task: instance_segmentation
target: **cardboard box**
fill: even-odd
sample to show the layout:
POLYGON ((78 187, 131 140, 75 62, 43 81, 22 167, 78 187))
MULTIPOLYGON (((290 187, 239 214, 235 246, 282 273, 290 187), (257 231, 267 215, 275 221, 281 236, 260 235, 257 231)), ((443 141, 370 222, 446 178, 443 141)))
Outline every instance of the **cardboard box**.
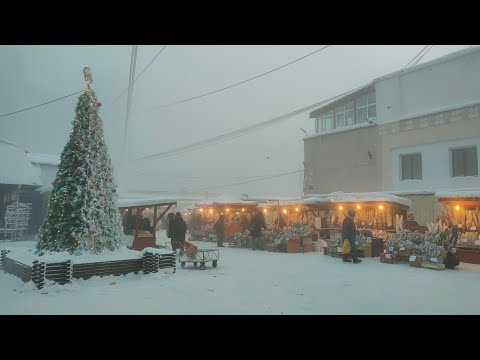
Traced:
POLYGON ((313 250, 313 245, 311 244, 306 244, 308 245, 304 245, 303 250, 305 252, 312 252, 313 250))
POLYGON ((422 267, 423 260, 422 256, 418 255, 411 255, 409 258, 409 264, 411 267, 415 267, 420 268, 422 267))
POLYGON ((372 257, 372 249, 371 247, 368 247, 364 248, 364 257, 372 257))
POLYGON ((380 253, 380 262, 385 263, 392 263, 390 264, 396 263, 398 262, 398 258, 396 253, 380 253))
POLYGON ((412 249, 410 248, 400 247, 398 251, 399 258, 400 257, 410 257, 410 256, 412 253, 412 249))
POLYGON ((287 244, 287 253, 297 253, 301 252, 301 248, 299 244, 300 243, 292 242, 288 241, 287 244))
POLYGON ((275 252, 276 250, 276 246, 273 244, 268 244, 267 247, 267 251, 271 252, 275 252))

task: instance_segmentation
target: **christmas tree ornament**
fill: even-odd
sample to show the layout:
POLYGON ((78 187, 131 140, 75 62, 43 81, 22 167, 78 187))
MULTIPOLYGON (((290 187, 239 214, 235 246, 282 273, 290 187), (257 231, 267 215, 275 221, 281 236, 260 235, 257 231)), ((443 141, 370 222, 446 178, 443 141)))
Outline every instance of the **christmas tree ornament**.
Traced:
POLYGON ((83 70, 84 78, 88 86, 93 82, 92 73, 90 67, 87 65, 86 65, 83 70))

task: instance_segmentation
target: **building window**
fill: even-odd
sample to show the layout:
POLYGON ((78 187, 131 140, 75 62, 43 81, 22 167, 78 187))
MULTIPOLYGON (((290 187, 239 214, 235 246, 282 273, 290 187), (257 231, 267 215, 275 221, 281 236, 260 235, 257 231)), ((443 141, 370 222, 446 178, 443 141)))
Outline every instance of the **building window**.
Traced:
POLYGON ((345 126, 349 126, 354 124, 354 101, 352 101, 346 105, 345 106, 345 126))
POLYGON ((343 127, 345 126, 345 106, 341 106, 335 110, 335 114, 336 128, 343 127))
POLYGON ((369 121, 367 120, 376 121, 376 96, 374 92, 360 97, 356 100, 357 116, 356 123, 360 124, 369 121))
POLYGON ((422 179, 422 161, 421 154, 411 154, 407 155, 401 155, 401 180, 418 180, 422 179))
POLYGON ((452 176, 455 177, 473 176, 477 176, 478 174, 477 146, 472 147, 460 148, 451 150, 452 176))
POLYGON ((323 131, 328 131, 334 129, 333 115, 333 111, 331 111, 325 114, 325 127, 323 131))

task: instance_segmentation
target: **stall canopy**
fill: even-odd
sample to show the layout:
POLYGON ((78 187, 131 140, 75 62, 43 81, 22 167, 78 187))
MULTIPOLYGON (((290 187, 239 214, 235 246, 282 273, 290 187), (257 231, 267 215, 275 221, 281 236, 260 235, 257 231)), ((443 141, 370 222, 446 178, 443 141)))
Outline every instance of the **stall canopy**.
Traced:
POLYGON ((117 204, 122 214, 135 211, 134 218, 134 237, 132 245, 132 249, 140 251, 147 247, 156 247, 156 226, 158 222, 167 212, 172 206, 176 206, 177 200, 171 197, 159 196, 155 196, 141 197, 133 195, 126 195, 118 197, 117 204), (148 230, 142 227, 143 225, 141 222, 142 216, 142 212, 150 207, 153 207, 153 223, 148 230), (162 207, 166 207, 160 215, 157 211, 159 206, 162 207))
POLYGON ((475 189, 455 190, 436 191, 435 196, 436 197, 440 199, 479 199, 480 201, 480 188, 473 188, 475 189))
POLYGON ((258 203, 257 201, 242 201, 241 199, 224 197, 225 198, 220 198, 208 200, 204 200, 196 202, 195 205, 197 207, 203 207, 201 206, 210 207, 256 207, 258 203))
POLYGON ((160 196, 139 197, 130 195, 126 195, 124 196, 120 195, 116 205, 120 208, 140 207, 147 206, 151 206, 155 205, 159 206, 176 205, 177 201, 176 199, 170 197, 160 196))
POLYGON ((327 194, 311 195, 303 200, 303 204, 330 203, 346 203, 369 202, 388 202, 388 203, 400 205, 400 206, 409 208, 412 204, 411 200, 401 197, 395 195, 378 192, 349 193, 338 192, 327 194))

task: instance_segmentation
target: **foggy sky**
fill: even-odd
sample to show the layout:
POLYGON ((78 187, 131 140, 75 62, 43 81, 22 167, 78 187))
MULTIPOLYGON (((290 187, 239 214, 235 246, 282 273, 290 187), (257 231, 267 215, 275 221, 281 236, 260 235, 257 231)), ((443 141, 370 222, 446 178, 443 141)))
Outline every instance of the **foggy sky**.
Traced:
MULTIPOLYGON (((179 192, 187 190, 203 193, 260 196, 281 196, 300 197, 302 188, 302 174, 298 173, 247 184, 218 188, 217 187, 303 169, 303 127, 310 136, 314 133, 314 119, 310 119, 307 112, 257 132, 209 147, 165 158, 137 161, 139 157, 161 152, 226 133, 276 117, 364 85, 376 78, 403 68, 425 45, 397 46, 333 46, 275 72, 233 88, 196 100, 153 111, 147 109, 192 97, 245 80, 294 60, 318 49, 324 45, 274 46, 168 46, 135 83, 128 129, 127 154, 122 153, 127 92, 113 106, 111 102, 128 87, 131 46, 0 46, 0 114, 12 112, 85 89, 82 69, 88 63, 93 73, 93 87, 101 104, 100 115, 103 119, 106 140, 114 166, 116 182, 131 192, 142 190, 179 192)), ((37 108, 0 119, 0 137, 27 147, 30 151, 60 155, 71 131, 78 95, 37 108)), ((136 77, 164 45, 139 45, 138 50, 136 77)), ((437 45, 422 58, 421 63, 463 48, 469 45, 437 45)))

